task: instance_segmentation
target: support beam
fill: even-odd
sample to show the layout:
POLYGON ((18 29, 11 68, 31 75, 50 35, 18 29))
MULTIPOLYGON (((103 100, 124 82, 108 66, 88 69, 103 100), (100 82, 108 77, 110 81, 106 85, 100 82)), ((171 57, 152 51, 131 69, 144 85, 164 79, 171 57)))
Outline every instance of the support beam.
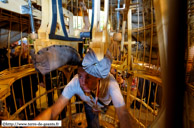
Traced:
MULTIPOLYGON (((4 3, 0 2, 0 8, 13 12, 21 14, 23 14, 22 11, 22 6, 26 5, 27 7, 28 5, 28 3, 26 1, 22 0, 9 0, 9 2, 8 3, 4 3)), ((41 20, 41 12, 39 10, 35 9, 33 9, 33 15, 35 19, 37 19, 41 20)))

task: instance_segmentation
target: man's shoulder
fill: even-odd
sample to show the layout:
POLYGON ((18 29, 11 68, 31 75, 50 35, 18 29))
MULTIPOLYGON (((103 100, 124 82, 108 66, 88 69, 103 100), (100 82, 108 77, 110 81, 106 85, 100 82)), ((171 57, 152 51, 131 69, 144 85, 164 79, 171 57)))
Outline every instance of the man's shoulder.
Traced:
POLYGON ((76 74, 73 78, 73 79, 77 79, 78 81, 78 74, 76 74))
POLYGON ((109 81, 108 89, 110 90, 115 89, 119 89, 119 86, 116 80, 112 74, 110 74, 109 81))
POLYGON ((117 82, 115 78, 111 73, 109 79, 110 77, 109 82, 109 84, 117 84, 117 82))
POLYGON ((78 74, 76 74, 67 85, 70 86, 75 86, 79 85, 79 83, 78 74))

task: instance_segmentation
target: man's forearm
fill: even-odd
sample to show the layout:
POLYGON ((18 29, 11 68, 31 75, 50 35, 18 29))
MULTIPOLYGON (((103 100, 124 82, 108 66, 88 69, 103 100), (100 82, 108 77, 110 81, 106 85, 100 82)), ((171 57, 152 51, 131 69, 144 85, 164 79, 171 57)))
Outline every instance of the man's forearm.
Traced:
POLYGON ((34 120, 49 120, 53 119, 52 110, 53 109, 49 108, 45 110, 36 117, 35 116, 34 120))
POLYGON ((129 113, 125 106, 121 106, 123 107, 116 108, 116 110, 120 123, 120 128, 135 128, 139 127, 138 123, 137 122, 132 116, 130 113, 129 115, 129 113))
POLYGON ((57 101, 50 107, 44 111, 35 118, 35 120, 49 120, 56 119, 56 118, 61 112, 68 103, 69 100, 64 97, 61 95, 57 101))

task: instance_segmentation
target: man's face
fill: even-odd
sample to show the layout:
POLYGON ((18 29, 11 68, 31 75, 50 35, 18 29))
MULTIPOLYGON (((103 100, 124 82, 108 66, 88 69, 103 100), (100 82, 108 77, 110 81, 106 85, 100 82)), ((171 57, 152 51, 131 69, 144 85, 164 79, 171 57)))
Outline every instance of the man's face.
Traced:
POLYGON ((120 85, 123 81, 122 74, 119 74, 118 72, 117 81, 120 85))
POLYGON ((83 68, 79 67, 78 70, 78 74, 79 82, 81 87, 84 92, 89 92, 96 89, 96 88, 99 83, 98 80, 99 82, 100 78, 95 77, 91 75, 86 72, 85 72, 83 68))

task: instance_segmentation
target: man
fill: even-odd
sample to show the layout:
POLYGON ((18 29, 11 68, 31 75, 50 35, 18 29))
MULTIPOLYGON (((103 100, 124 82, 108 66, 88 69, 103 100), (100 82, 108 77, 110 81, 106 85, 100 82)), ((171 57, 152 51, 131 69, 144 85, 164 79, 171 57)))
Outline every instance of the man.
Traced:
POLYGON ((98 128, 100 127, 99 122, 98 112, 102 111, 104 106, 108 105, 111 101, 112 100, 114 106, 120 122, 120 127, 122 128, 133 127, 137 127, 137 123, 136 122, 129 113, 125 106, 125 104, 119 88, 118 84, 112 75, 109 73, 111 65, 111 60, 110 56, 106 55, 105 56, 101 61, 98 61, 96 56, 92 49, 89 49, 89 51, 85 56, 82 63, 82 66, 79 66, 78 70, 78 74, 74 76, 74 78, 67 84, 58 100, 50 107, 35 118, 37 120, 47 120, 54 119, 60 114, 63 109, 68 103, 72 96, 76 94, 77 95, 84 101, 84 104, 86 115, 87 120, 88 128, 98 128), (95 95, 93 92, 96 92, 95 95), (94 94, 93 96, 90 95, 94 94))
POLYGON ((118 74, 117 79, 116 79, 118 83, 120 86, 121 90, 127 91, 127 84, 124 78, 123 79, 123 75, 121 71, 119 70, 118 69, 118 74))

